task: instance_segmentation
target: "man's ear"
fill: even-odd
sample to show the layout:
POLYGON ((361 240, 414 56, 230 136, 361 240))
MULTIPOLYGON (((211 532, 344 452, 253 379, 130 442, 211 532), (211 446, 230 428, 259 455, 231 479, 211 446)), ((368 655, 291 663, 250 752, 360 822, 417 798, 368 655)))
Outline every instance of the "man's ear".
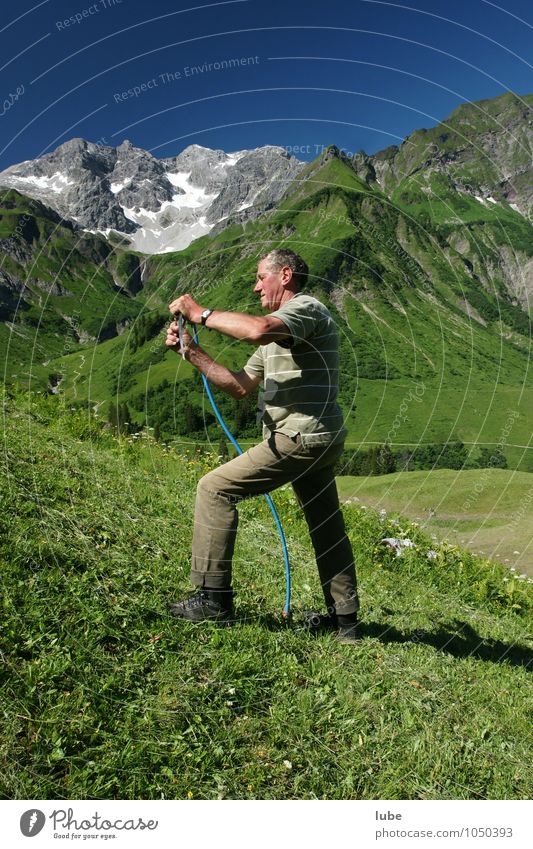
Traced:
POLYGON ((293 274, 292 269, 288 266, 286 266, 282 268, 282 283, 286 285, 291 281, 293 274))

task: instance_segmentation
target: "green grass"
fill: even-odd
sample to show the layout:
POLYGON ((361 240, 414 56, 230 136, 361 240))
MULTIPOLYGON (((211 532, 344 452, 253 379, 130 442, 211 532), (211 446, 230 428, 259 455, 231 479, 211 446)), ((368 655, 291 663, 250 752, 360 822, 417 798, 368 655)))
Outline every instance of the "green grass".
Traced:
POLYGON ((508 469, 489 468, 457 471, 444 469, 428 471, 401 472, 378 477, 342 477, 337 480, 341 497, 355 499, 372 508, 401 513, 419 522, 424 531, 444 540, 467 547, 522 573, 533 575, 533 551, 531 543, 533 536, 533 475, 508 469))
POLYGON ((357 560, 362 606, 362 638, 358 647, 339 645, 328 635, 312 639, 297 627, 301 612, 320 603, 321 593, 306 531, 289 488, 276 494, 292 558, 295 620, 289 627, 280 616, 284 595, 282 559, 269 511, 260 499, 243 504, 235 565, 237 623, 229 628, 187 626, 168 619, 164 603, 187 590, 194 491, 197 478, 217 460, 211 456, 184 457, 144 437, 116 440, 82 412, 71 413, 58 398, 7 398, 5 407, 0 550, 3 571, 2 686, 0 795, 5 798, 202 798, 525 799, 531 796, 532 778, 529 674, 532 653, 532 594, 525 580, 511 580, 502 567, 450 545, 437 546, 407 519, 382 520, 376 512, 348 504, 344 513, 357 560), (379 544, 384 536, 402 534, 415 539, 416 549, 399 559, 379 544), (432 546, 438 551, 436 561, 426 556, 432 546))
MULTIPOLYGON (((427 443, 442 443, 459 439, 475 454, 483 445, 491 450, 500 444, 510 467, 525 472, 533 472, 533 450, 531 444, 531 420, 533 413, 533 400, 532 393, 513 386, 499 384, 482 386, 477 381, 468 388, 461 383, 440 385, 434 381, 406 380, 373 381, 361 379, 358 383, 355 398, 355 409, 350 421, 349 447, 366 447, 388 441, 395 450, 427 443)), ((345 399, 343 406, 346 415, 351 410, 345 399)))

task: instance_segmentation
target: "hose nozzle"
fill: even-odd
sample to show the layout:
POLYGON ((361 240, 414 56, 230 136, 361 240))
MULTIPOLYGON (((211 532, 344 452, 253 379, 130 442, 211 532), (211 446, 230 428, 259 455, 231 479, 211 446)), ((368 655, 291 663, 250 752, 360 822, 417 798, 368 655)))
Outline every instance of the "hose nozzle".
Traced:
POLYGON ((185 360, 185 356, 184 341, 183 333, 184 319, 182 313, 179 312, 174 314, 174 316, 178 322, 178 333, 180 349, 180 353, 183 360, 185 360))

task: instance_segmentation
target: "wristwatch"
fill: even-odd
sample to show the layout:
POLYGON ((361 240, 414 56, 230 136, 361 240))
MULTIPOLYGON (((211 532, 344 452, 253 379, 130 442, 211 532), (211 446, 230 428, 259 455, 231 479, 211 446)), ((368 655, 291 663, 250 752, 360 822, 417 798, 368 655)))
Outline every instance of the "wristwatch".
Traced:
POLYGON ((212 314, 213 310, 208 308, 201 313, 201 324, 205 326, 208 318, 211 314, 212 314))

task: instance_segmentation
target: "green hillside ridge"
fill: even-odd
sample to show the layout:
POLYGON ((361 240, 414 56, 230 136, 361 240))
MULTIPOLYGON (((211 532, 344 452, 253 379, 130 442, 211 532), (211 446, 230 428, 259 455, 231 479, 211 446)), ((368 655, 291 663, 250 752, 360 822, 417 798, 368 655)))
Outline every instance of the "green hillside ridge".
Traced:
POLYGON ((492 99, 462 104, 445 120, 433 128, 416 130, 405 139, 399 147, 392 146, 372 157, 361 154, 357 155, 356 162, 368 179, 377 179, 387 192, 392 191, 416 173, 444 172, 452 177, 455 183, 477 194, 492 192, 497 200, 504 200, 509 190, 518 195, 527 211, 531 210, 531 182, 530 118, 533 105, 533 94, 518 96, 510 92, 492 99))
POLYGON ((507 469, 486 468, 481 470, 452 470, 444 469, 395 473, 377 477, 357 477, 343 476, 338 479, 338 487, 342 498, 361 502, 374 509, 401 514, 418 522, 423 531, 451 544, 457 544, 507 566, 518 574, 527 574, 533 577, 533 510, 533 483, 530 474, 507 469))
POLYGON ((59 397, 5 397, 0 555, 3 570, 2 697, 1 795, 5 798, 464 799, 528 799, 532 788, 528 676, 533 655, 531 586, 501 567, 453 546, 437 545, 406 518, 380 516, 353 503, 343 509, 357 560, 362 604, 360 645, 343 647, 326 635, 313 639, 298 627, 302 611, 320 604, 320 589, 305 527, 289 488, 275 493, 292 558, 294 623, 287 627, 281 617, 284 592, 281 551, 268 509, 257 498, 240 506, 241 518, 235 564, 237 622, 230 628, 196 627, 169 620, 164 603, 187 590, 194 490, 197 478, 218 461, 213 455, 179 455, 145 437, 116 439, 83 411, 71 413, 59 397), (417 545, 399 559, 379 543, 383 537, 406 535, 417 545))
POLYGON ((52 357, 64 355, 90 342, 116 335, 137 315, 142 307, 132 296, 139 287, 138 259, 134 254, 115 253, 113 246, 103 237, 79 231, 41 203, 9 190, 3 194, 0 204, 0 351, 5 362, 6 376, 25 381, 31 372, 40 385, 47 379, 44 363, 52 357))

